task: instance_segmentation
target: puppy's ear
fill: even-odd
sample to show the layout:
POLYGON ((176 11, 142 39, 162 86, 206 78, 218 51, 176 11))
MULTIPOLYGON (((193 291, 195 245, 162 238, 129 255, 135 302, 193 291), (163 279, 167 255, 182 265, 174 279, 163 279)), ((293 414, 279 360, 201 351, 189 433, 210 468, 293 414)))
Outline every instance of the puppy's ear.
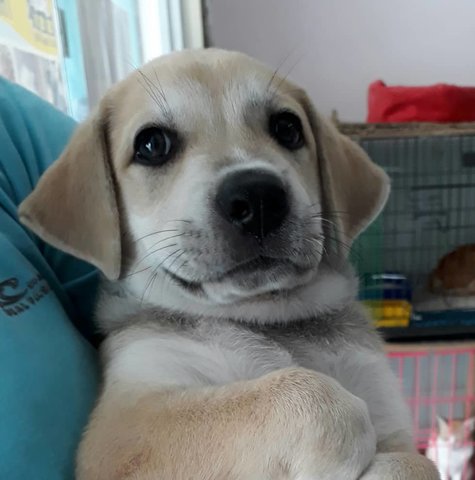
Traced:
POLYGON ((44 174, 33 191, 19 206, 19 219, 41 238, 55 247, 91 263, 100 269, 109 279, 116 279, 120 276, 121 258, 121 241, 118 208, 109 155, 107 121, 104 107, 77 129, 62 155, 44 174))
POLYGON ((327 213, 338 226, 339 234, 347 244, 351 244, 354 239, 374 220, 384 207, 390 191, 390 185, 389 178, 383 170, 373 163, 361 147, 338 131, 335 126, 321 116, 317 114, 307 97, 304 93, 304 98, 302 102, 309 118, 317 146, 317 159, 325 206, 327 213))

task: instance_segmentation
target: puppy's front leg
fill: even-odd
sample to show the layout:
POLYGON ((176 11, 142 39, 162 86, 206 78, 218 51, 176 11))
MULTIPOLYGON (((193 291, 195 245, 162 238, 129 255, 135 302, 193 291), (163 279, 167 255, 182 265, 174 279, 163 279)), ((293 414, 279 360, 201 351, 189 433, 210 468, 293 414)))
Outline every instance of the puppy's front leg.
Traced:
POLYGON ((176 388, 160 391, 138 393, 128 388, 122 389, 120 385, 107 385, 87 431, 79 452, 77 474, 77 480, 239 480, 291 479, 326 480, 356 480, 372 460, 376 447, 375 436, 365 404, 345 390, 334 380, 316 372, 295 368, 273 372, 255 380, 239 382, 220 387, 185 389, 176 388))
POLYGON ((383 440, 379 440, 377 448, 378 452, 370 466, 360 480, 378 480, 382 479, 393 480, 440 480, 439 474, 434 464, 425 457, 417 453, 412 441, 404 431, 400 431, 388 436, 383 440))
MULTIPOLYGON (((320 370, 336 379, 346 389, 366 402, 377 436, 377 453, 372 463, 360 480, 438 480, 439 476, 433 463, 416 452, 412 435, 412 427, 409 412, 396 379, 382 350, 368 349, 355 345, 335 353, 318 353, 312 359, 313 364, 318 366, 320 370)), ((312 363, 304 363, 305 366, 311 366, 312 363)))
POLYGON ((354 348, 348 352, 340 352, 339 356, 333 356, 334 364, 328 367, 330 372, 341 382, 343 386, 366 402, 378 437, 376 456, 368 469, 362 476, 360 480, 439 480, 439 475, 433 463, 423 456, 417 453, 412 436, 412 431, 409 413, 399 388, 397 380, 391 370, 382 352, 354 348))
POLYGON ((378 453, 375 457, 367 472, 362 476, 360 480, 439 480, 440 477, 434 464, 422 455, 411 453, 393 452, 395 453, 378 453))

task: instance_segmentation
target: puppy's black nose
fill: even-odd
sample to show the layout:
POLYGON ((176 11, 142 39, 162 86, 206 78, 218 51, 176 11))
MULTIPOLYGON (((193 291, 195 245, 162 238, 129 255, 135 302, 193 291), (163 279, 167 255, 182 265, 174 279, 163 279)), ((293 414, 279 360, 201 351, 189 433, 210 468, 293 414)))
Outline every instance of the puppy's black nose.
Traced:
POLYGON ((267 235, 278 228, 283 222, 289 210, 289 206, 285 186, 279 178, 271 173, 259 170, 244 170, 229 175, 224 179, 218 190, 216 201, 220 215, 245 233, 251 234, 262 240, 267 235))

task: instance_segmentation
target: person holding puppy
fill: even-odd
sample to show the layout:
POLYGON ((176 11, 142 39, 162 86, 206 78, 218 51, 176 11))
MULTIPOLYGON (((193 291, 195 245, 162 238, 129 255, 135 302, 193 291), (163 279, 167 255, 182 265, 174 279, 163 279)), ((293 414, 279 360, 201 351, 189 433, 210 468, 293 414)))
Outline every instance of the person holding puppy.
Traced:
POLYGON ((94 268, 48 245, 18 222, 17 206, 35 187, 40 176, 61 153, 75 128, 75 122, 43 100, 21 87, 0 78, 0 349, 0 478, 15 480, 68 480, 74 478, 74 468, 77 446, 97 393, 99 376, 97 354, 93 344, 97 344, 91 320, 98 276, 94 268))

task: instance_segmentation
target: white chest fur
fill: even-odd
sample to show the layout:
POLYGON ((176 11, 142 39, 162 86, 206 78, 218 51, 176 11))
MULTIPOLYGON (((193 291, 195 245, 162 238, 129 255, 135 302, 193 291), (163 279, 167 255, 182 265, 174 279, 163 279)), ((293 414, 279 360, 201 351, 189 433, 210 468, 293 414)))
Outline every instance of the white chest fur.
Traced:
POLYGON ((116 382, 129 384, 142 385, 146 388, 178 386, 183 387, 193 387, 219 385, 256 378, 281 368, 289 367, 294 364, 289 353, 275 344, 261 341, 252 334, 228 326, 226 329, 214 328, 208 331, 191 334, 162 331, 152 327, 133 327, 109 338, 106 347, 106 382, 116 382))

